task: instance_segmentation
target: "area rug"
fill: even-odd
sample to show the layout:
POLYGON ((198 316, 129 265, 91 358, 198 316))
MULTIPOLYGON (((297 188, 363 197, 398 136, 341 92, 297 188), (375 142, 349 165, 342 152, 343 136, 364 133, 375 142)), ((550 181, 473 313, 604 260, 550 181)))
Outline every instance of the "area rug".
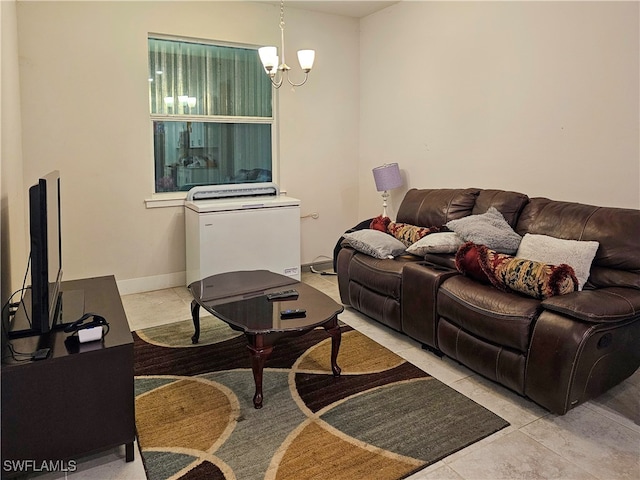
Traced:
POLYGON ((134 345, 137 435, 148 479, 295 480, 312 479, 379 480, 403 478, 507 426, 507 422, 348 326, 344 326, 338 362, 343 371, 339 378, 332 377, 330 363, 331 340, 322 328, 278 344, 267 361, 264 372, 264 407, 258 410, 253 407, 254 384, 245 337, 212 316, 201 318, 201 339, 198 345, 191 345, 193 326, 190 320, 134 332, 134 345))

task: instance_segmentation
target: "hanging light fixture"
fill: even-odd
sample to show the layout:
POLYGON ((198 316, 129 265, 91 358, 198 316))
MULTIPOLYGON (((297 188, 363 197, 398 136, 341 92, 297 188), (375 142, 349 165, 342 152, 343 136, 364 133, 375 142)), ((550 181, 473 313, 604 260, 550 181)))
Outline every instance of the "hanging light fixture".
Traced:
POLYGON ((284 40, 284 30, 285 26, 284 17, 284 0, 281 0, 280 9, 281 48, 281 62, 279 65, 279 59, 277 47, 273 46, 267 46, 259 48, 258 51, 262 64, 272 83, 275 88, 280 88, 285 77, 290 85, 295 87, 303 85, 308 80, 308 74, 312 68, 315 58, 315 50, 299 50, 297 53, 300 66, 304 73, 304 80, 300 83, 294 83, 289 77, 290 68, 286 63, 285 59, 284 40))

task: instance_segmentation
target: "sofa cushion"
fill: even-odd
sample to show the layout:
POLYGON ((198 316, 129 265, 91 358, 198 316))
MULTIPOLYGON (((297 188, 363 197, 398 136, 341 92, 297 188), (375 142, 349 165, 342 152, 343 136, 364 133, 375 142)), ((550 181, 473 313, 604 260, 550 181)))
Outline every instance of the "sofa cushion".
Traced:
POLYGON ((582 288, 588 279, 592 262, 599 246, 599 243, 595 241, 588 241, 566 240, 544 235, 539 235, 527 233, 523 238, 515 256, 539 262, 554 264, 567 264, 572 267, 578 280, 578 290, 582 290, 582 288))
POLYGON ((455 253, 464 242, 455 232, 439 232, 437 233, 432 233, 429 235, 422 238, 408 247, 406 251, 411 254, 419 256, 423 256, 429 253, 455 253))
POLYGON ((527 352, 532 324, 541 310, 540 301, 535 299, 502 292, 490 285, 481 284, 472 279, 460 275, 450 277, 440 287, 437 298, 437 308, 438 314, 464 330, 497 345, 513 348, 521 352, 527 352))
POLYGON ((491 207, 495 207, 503 216, 510 226, 515 227, 520 213, 529 200, 528 196, 524 194, 516 192, 492 189, 484 189, 479 192, 471 214, 475 215, 485 213, 491 207))
POLYGON ((392 258, 403 253, 407 247, 404 244, 392 236, 377 230, 367 229, 347 233, 343 235, 345 240, 355 249, 372 257, 381 259, 386 258, 392 258))
POLYGON ((367 255, 361 254, 353 256, 349 266, 349 277, 350 281, 363 285, 368 289, 379 294, 399 299, 401 290, 402 278, 402 269, 407 262, 416 262, 421 260, 417 257, 408 255, 399 256, 394 259, 377 259, 367 255))
POLYGON ((443 225, 449 221, 467 216, 471 214, 478 194, 480 190, 476 188, 466 189, 412 189, 407 192, 399 208, 396 221, 409 224, 423 226, 443 225))
POLYGON ((545 198, 532 198, 524 208, 517 223, 516 230, 521 235, 528 233, 546 235, 563 239, 599 241, 599 247, 592 265, 591 273, 587 282, 589 288, 597 288, 625 286, 640 289, 640 236, 629 233, 640 231, 640 210, 609 207, 601 207, 577 203, 556 201, 545 198))
POLYGON ((476 244, 482 244, 501 253, 507 253, 511 254, 516 252, 520 243, 521 238, 506 221, 500 212, 494 207, 490 207, 486 213, 478 215, 471 215, 464 218, 449 221, 446 225, 449 229, 455 232, 466 241, 470 241, 476 244))

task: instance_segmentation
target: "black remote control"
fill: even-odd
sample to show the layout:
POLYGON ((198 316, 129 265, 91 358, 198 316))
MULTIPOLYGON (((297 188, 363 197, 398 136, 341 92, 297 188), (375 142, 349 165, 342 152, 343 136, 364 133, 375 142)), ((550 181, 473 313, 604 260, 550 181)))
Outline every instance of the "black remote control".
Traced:
POLYGON ((266 294, 266 296, 269 301, 286 299, 289 298, 296 298, 298 297, 298 293, 296 289, 292 289, 290 290, 281 291, 277 292, 274 292, 266 294))
POLYGON ((306 310, 304 309, 288 309, 280 312, 281 319, 290 319, 297 318, 306 317, 306 310))

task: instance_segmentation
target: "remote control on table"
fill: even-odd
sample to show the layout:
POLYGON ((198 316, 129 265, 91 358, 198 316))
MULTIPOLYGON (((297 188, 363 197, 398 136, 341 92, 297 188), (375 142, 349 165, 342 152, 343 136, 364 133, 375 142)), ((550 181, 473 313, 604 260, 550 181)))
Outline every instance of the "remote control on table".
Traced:
POLYGON ((280 312, 281 319, 289 319, 305 317, 306 315, 306 310, 304 309, 288 309, 280 312))
POLYGON ((282 291, 276 292, 274 292, 266 294, 266 296, 269 301, 276 300, 280 300, 290 298, 297 298, 298 294, 297 290, 293 289, 289 290, 282 291))

